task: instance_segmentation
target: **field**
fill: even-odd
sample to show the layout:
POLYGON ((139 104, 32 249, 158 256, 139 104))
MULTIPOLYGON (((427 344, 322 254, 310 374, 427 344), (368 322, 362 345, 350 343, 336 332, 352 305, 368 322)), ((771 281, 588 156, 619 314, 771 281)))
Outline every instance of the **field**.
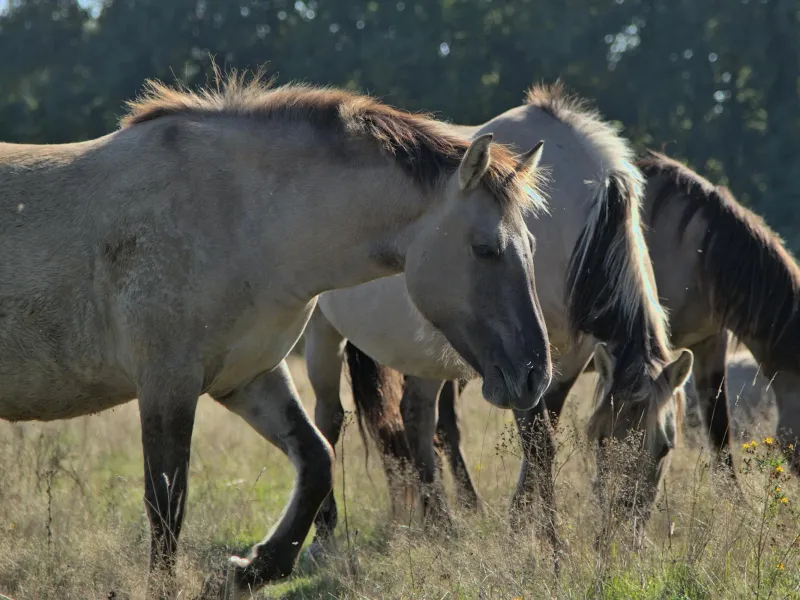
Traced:
MULTIPOLYGON (((598 524, 609 518, 593 496, 594 456, 587 450, 584 432, 594 376, 584 376, 574 391, 560 429, 557 482, 562 532, 569 545, 557 580, 553 574, 551 553, 532 517, 530 527, 509 528, 506 508, 517 477, 518 453, 509 415, 482 401, 477 383, 471 384, 460 407, 466 455, 486 507, 480 516, 456 512, 454 533, 424 532, 415 516, 390 520, 385 480, 374 447, 367 464, 357 427, 351 422, 338 449, 335 490, 339 504, 338 552, 318 569, 303 559, 295 576, 262 592, 267 598, 503 598, 598 598, 611 599, 800 598, 797 537, 800 532, 800 493, 793 480, 783 483, 779 459, 765 438, 772 430, 772 408, 757 404, 752 414, 736 409, 750 431, 736 443, 736 467, 750 472, 742 476, 748 504, 738 500, 729 487, 711 477, 702 443, 691 417, 648 529, 648 544, 637 554, 624 523, 615 523, 601 553, 594 548, 598 524), (742 443, 753 438, 759 445, 742 451, 742 443)), ((142 462, 137 407, 135 402, 101 415, 52 424, 0 424, 0 592, 18 600, 58 600, 144 597, 147 572, 148 526, 142 501, 142 462)), ((234 416, 205 396, 200 402, 194 436, 187 514, 181 538, 180 598, 192 598, 199 591, 204 575, 218 568, 229 552, 240 552, 265 535, 278 518, 292 486, 293 470, 287 459, 234 416)), ((292 370, 307 407, 314 408, 303 360, 292 357, 292 370)), ((748 372, 731 385, 732 394, 750 386, 748 372)), ((347 408, 352 407, 343 377, 343 392, 347 408)))

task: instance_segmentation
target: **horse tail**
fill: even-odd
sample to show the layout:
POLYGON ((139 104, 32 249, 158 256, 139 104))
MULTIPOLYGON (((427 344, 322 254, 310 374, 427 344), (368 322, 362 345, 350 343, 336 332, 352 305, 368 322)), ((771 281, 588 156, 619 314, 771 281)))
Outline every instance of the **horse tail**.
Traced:
POLYGON ((359 430, 365 446, 365 452, 368 461, 367 431, 376 443, 383 456, 402 461, 410 461, 411 456, 400 411, 400 403, 403 392, 403 374, 379 364, 348 341, 345 348, 346 359, 359 430))
POLYGON ((658 302, 652 266, 642 232, 640 218, 643 184, 642 173, 632 165, 628 168, 612 172, 596 186, 591 198, 590 213, 578 238, 569 261, 565 283, 569 322, 573 337, 577 339, 583 333, 588 333, 600 340, 620 343, 633 348, 648 359, 668 360, 669 345, 666 315, 658 302))

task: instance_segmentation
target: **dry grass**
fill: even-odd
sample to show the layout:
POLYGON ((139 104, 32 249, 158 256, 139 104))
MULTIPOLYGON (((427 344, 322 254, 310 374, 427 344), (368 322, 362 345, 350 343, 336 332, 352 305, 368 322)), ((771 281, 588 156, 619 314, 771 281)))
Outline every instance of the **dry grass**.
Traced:
MULTIPOLYGON (((714 482, 694 431, 684 436, 648 530, 648 543, 640 553, 633 550, 626 523, 615 523, 614 535, 601 554, 593 549, 598 526, 606 516, 591 491, 595 460, 586 447, 583 433, 593 377, 584 377, 574 392, 561 427, 557 482, 562 532, 569 545, 557 581, 553 574, 551 554, 536 526, 510 530, 505 510, 516 479, 518 456, 508 414, 491 407, 478 396, 479 385, 470 385, 462 409, 466 455, 487 508, 481 516, 456 513, 453 535, 423 533, 417 521, 389 522, 385 481, 374 451, 367 467, 356 427, 349 427, 344 434, 345 476, 337 463, 336 495, 340 503, 339 552, 318 570, 302 563, 295 577, 262 593, 271 598, 600 598, 614 599, 775 598, 800 597, 797 537, 800 532, 800 492, 792 482, 776 481, 777 455, 762 442, 770 426, 756 409, 758 447, 737 453, 737 463, 751 471, 743 477, 750 506, 742 505, 724 484, 714 482), (342 502, 343 485, 347 493, 346 507, 342 502)), ((18 600, 107 598, 143 598, 147 573, 148 528, 142 502, 142 465, 137 408, 134 403, 106 414, 53 424, 0 425, 0 591, 18 600)), ((231 551, 238 551, 261 538, 278 518, 291 488, 293 473, 288 461, 233 415, 204 397, 200 404, 194 438, 187 514, 181 539, 180 584, 185 599, 198 592, 203 578, 231 551)), ((298 387, 309 408, 314 404, 302 361, 291 359, 298 387)))

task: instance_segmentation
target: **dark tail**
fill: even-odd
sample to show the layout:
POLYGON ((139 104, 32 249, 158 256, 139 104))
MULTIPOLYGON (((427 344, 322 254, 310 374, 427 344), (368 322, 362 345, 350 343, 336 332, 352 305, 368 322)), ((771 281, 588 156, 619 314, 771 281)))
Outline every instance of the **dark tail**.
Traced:
POLYGON ((403 391, 403 374, 379 364, 348 341, 345 350, 359 429, 368 455, 367 431, 376 443, 384 458, 392 458, 399 461, 411 461, 411 455, 405 434, 400 408, 403 391))

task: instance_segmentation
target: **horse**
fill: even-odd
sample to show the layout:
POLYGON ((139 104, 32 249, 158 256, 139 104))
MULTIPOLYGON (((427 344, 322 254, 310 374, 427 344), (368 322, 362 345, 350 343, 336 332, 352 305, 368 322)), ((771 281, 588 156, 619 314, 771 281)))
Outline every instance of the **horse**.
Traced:
MULTIPOLYGON (((467 135, 479 136, 491 131, 500 140, 522 148, 534 133, 550 141, 543 162, 551 173, 549 214, 527 221, 537 244, 535 258, 539 295, 558 374, 542 402, 535 410, 514 412, 523 443, 524 457, 513 505, 519 507, 530 502, 537 472, 550 472, 554 446, 549 417, 543 407, 559 401, 592 357, 597 341, 609 344, 602 349, 609 361, 597 411, 610 416, 624 406, 627 420, 647 429, 648 448, 655 464, 660 464, 677 441, 676 419, 681 410, 679 393, 692 365, 692 352, 683 349, 673 361, 665 316, 659 303, 639 216, 643 179, 633 163, 633 152, 614 127, 559 85, 531 87, 526 103, 474 128, 458 128, 467 135)), ((330 442, 336 445, 343 412, 339 395, 342 355, 346 347, 356 406, 378 438, 383 454, 401 458, 396 449, 402 447, 403 425, 397 419, 401 411, 410 454, 423 484, 440 489, 422 499, 434 516, 445 512, 440 487, 436 482, 433 440, 436 423, 436 397, 444 379, 475 378, 451 350, 437 329, 418 314, 404 289, 402 275, 323 294, 306 330, 306 357, 309 376, 316 397, 315 422, 330 442), (416 387, 418 403, 390 399, 396 386, 388 385, 384 365, 407 375, 405 387, 416 387)), ((336 522, 335 500, 330 496, 319 511, 313 552, 324 550, 336 522)), ((554 548, 558 548, 552 482, 548 476, 539 482, 539 493, 547 510, 546 531, 554 548)), ((597 435, 616 436, 620 432, 599 427, 597 435)), ((486 288, 483 294, 494 302, 499 291, 486 288)), ((654 470, 648 484, 654 488, 659 484, 654 470)))
POLYGON ((138 398, 144 460, 144 500, 151 527, 150 588, 154 591, 159 573, 170 586, 185 507, 190 444, 198 396, 205 393, 236 414, 286 454, 296 468, 296 487, 276 529, 245 558, 231 557, 224 579, 226 597, 250 597, 251 590, 290 574, 321 502, 332 490, 333 450, 304 411, 284 360, 304 331, 320 293, 405 271, 408 295, 475 371, 486 377, 486 400, 505 408, 528 409, 537 403, 552 378, 549 346, 534 283, 533 242, 524 217, 541 208, 536 173, 542 144, 519 157, 486 134, 472 141, 444 130, 437 122, 343 90, 295 85, 274 87, 260 76, 217 73, 217 87, 194 92, 152 81, 129 106, 118 131, 91 141, 58 145, 0 144, 0 382, 0 417, 8 421, 65 419, 95 413, 138 398), (503 298, 486 302, 486 288, 501 292, 503 298))
MULTIPOLYGON (((797 398, 800 381, 800 321, 800 268, 779 237, 761 218, 737 202, 727 187, 714 185, 684 164, 652 150, 637 163, 647 177, 644 211, 647 227, 646 238, 652 254, 654 271, 662 303, 668 310, 673 345, 688 346, 694 354, 693 379, 696 399, 717 463, 730 476, 735 476, 732 457, 731 391, 736 394, 742 386, 731 387, 731 378, 726 375, 733 336, 751 352, 768 387, 760 393, 773 395, 777 406, 777 437, 786 460, 800 474, 798 443, 800 432, 800 403, 797 398)), ((465 507, 475 506, 477 495, 460 449, 455 400, 466 384, 464 379, 445 382, 439 397, 437 435, 441 448, 448 455, 458 488, 457 500, 465 507)), ((562 405, 552 405, 547 406, 558 415, 562 405)))

